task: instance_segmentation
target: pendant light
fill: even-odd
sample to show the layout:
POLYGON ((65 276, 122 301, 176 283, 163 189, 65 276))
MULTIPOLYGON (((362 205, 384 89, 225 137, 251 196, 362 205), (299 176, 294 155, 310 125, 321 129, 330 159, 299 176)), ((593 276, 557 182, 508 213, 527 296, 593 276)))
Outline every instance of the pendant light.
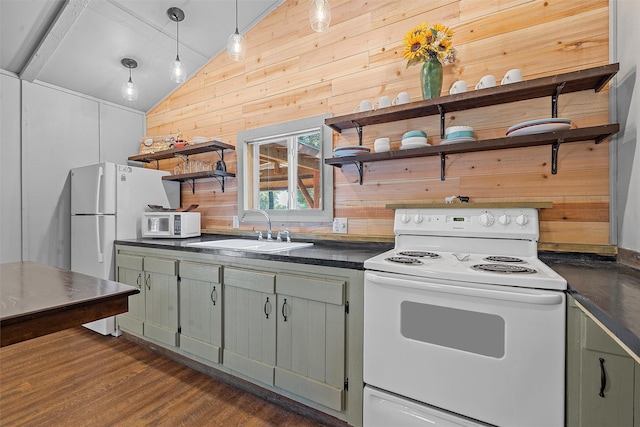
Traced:
POLYGON ((167 10, 167 14, 172 21, 176 22, 176 59, 170 62, 170 67, 169 71, 171 80, 177 83, 183 83, 186 79, 186 71, 179 57, 179 22, 183 21, 185 16, 183 11, 179 8, 175 7, 172 7, 167 10))
POLYGON ((122 94, 123 98, 129 101, 133 101, 137 100, 138 96, 138 89, 132 81, 131 72, 132 68, 137 68, 137 63, 135 60, 128 58, 122 58, 121 62, 123 66, 129 69, 129 79, 122 86, 122 94))
POLYGON ((319 32, 325 31, 329 26, 331 19, 331 12, 329 2, 328 0, 312 0, 312 4, 309 13, 309 17, 311 26, 314 31, 319 32))
POLYGON ((236 0, 236 15, 235 13, 236 24, 235 33, 229 36, 227 46, 228 54, 230 58, 235 61, 240 61, 244 60, 246 50, 245 45, 245 41, 242 35, 239 34, 238 27, 238 0, 236 0))

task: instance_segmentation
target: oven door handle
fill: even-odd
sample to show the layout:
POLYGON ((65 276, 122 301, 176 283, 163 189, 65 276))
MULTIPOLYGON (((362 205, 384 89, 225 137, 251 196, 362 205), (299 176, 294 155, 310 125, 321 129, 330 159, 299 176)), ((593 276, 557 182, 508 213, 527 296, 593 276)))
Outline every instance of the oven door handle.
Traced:
POLYGON ((370 281, 381 285, 398 286, 415 289, 422 290, 481 298, 510 301, 538 305, 555 305, 563 303, 563 296, 561 292, 540 294, 531 294, 502 291, 463 287, 451 285, 443 285, 415 280, 409 280, 382 276, 369 272, 366 277, 370 281))

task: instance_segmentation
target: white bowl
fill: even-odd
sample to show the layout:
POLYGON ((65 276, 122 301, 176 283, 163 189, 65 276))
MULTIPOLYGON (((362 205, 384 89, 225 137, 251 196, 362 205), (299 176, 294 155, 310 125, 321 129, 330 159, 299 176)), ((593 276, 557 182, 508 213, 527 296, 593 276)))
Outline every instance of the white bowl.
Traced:
POLYGON ((389 144, 390 142, 390 138, 386 137, 381 137, 383 138, 378 138, 374 140, 374 144, 381 143, 385 143, 389 144))
POLYGON ((445 135, 456 132, 470 131, 472 132, 474 131, 473 127, 467 126, 451 126, 445 129, 445 135))
POLYGON ((403 146, 408 145, 420 145, 427 144, 427 138, 423 137, 410 137, 402 139, 402 144, 403 146))

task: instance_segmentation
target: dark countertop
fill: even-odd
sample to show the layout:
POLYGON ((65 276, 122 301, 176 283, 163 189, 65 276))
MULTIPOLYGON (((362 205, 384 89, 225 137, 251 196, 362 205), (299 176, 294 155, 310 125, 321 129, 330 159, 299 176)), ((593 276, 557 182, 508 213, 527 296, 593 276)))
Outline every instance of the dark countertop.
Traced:
POLYGON ((7 345, 33 338, 128 311, 128 296, 140 292, 135 287, 33 262, 16 262, 0 264, 0 304, 1 346, 7 345))
MULTIPOLYGON (((569 293, 637 355, 640 357, 640 271, 616 262, 612 257, 602 257, 585 254, 569 254, 540 252, 540 259, 566 279, 569 285, 569 293)), ((365 260, 393 248, 393 243, 362 243, 319 241, 310 247, 274 253, 260 253, 193 247, 186 246, 187 243, 235 238, 239 236, 219 235, 204 235, 200 237, 187 239, 143 239, 116 241, 117 244, 215 254, 236 257, 260 259, 363 270, 365 260)))

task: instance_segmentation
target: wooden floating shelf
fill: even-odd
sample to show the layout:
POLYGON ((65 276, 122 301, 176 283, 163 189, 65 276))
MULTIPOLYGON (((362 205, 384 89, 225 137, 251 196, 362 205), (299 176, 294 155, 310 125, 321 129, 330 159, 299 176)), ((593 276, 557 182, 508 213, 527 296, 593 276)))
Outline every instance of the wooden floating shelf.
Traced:
POLYGON ((327 118, 325 124, 338 132, 348 129, 434 115, 444 115, 445 113, 515 102, 523 100, 545 97, 552 97, 552 108, 554 110, 558 94, 589 90, 600 91, 619 70, 619 63, 550 76, 478 90, 472 90, 465 92, 386 108, 382 109, 327 118))
POLYGON ((195 144, 183 147, 174 148, 153 153, 135 155, 127 158, 131 161, 137 161, 149 163, 149 162, 173 158, 175 157, 192 155, 215 151, 219 151, 228 149, 235 150, 235 147, 229 144, 216 140, 195 144))
POLYGON ((192 193, 195 193, 195 180, 199 179, 208 178, 215 178, 219 182, 223 193, 225 189, 225 178, 231 178, 237 176, 233 173, 230 173, 225 171, 213 170, 211 171, 204 171, 186 174, 168 175, 162 177, 162 180, 171 181, 176 181, 185 182, 189 184, 192 189, 192 193))

